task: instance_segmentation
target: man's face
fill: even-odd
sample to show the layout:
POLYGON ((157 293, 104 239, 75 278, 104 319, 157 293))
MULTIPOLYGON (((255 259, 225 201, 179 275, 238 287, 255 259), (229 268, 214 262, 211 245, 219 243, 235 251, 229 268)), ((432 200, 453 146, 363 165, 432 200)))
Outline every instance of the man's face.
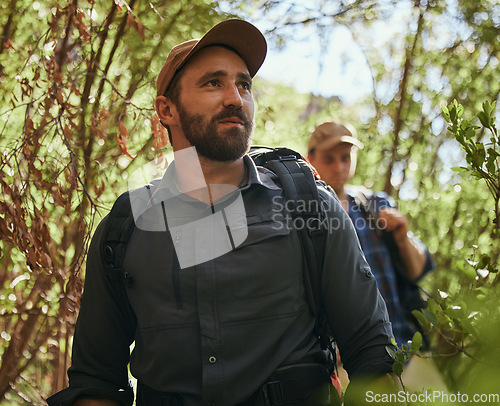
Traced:
POLYGON ((354 164, 351 159, 352 145, 348 143, 341 143, 330 149, 324 150, 315 150, 313 154, 309 156, 309 160, 317 170, 323 180, 334 189, 337 193, 343 190, 344 186, 350 179, 352 175, 351 170, 351 164, 354 164))
POLYGON ((250 145, 253 128, 254 105, 251 90, 252 80, 245 63, 237 54, 223 47, 213 46, 200 50, 186 65, 179 83, 180 89, 180 97, 176 106, 179 116, 180 125, 184 135, 191 145, 195 146, 198 154, 209 159, 222 162, 235 160, 240 158, 247 152, 250 145))

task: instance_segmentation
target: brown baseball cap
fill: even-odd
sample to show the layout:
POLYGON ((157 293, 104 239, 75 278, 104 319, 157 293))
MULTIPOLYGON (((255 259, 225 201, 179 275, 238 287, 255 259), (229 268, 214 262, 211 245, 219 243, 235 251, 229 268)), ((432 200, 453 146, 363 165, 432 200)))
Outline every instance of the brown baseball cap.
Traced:
POLYGON ((357 138, 356 130, 348 124, 343 124, 335 122, 325 122, 315 127, 314 131, 311 135, 308 144, 308 149, 309 153, 313 149, 319 149, 324 150, 332 148, 341 143, 349 143, 361 149, 363 145, 357 138))
POLYGON ((267 51, 267 43, 262 33, 253 25, 243 20, 237 19, 232 19, 221 22, 213 27, 200 39, 195 39, 184 42, 175 46, 170 52, 157 78, 157 96, 164 95, 175 74, 179 71, 196 52, 208 46, 215 45, 219 45, 226 46, 234 50, 245 62, 252 77, 255 75, 264 61, 267 51))

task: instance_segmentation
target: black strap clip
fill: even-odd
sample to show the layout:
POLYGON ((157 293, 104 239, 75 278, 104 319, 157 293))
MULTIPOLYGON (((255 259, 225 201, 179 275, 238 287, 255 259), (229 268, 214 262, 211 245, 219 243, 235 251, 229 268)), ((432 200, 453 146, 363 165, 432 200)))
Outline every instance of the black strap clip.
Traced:
POLYGON ((113 248, 109 245, 106 245, 104 249, 104 261, 106 266, 106 270, 111 279, 122 281, 127 288, 132 287, 133 283, 133 277, 129 273, 125 271, 120 267, 115 267, 114 259, 115 261, 113 248))
POLYGON ((267 383, 262 386, 262 390, 266 406, 285 406, 284 400, 284 396, 282 386, 280 381, 272 381, 267 383))

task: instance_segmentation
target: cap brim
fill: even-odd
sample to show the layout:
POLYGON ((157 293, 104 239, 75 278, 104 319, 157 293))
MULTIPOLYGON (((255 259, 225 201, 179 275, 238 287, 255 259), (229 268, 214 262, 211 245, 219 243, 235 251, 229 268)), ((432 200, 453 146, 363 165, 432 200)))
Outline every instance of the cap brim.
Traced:
POLYGON ((263 63, 265 59, 267 51, 267 44, 265 39, 261 32, 253 25, 243 20, 233 19, 221 22, 208 31, 198 42, 187 55, 179 69, 197 52, 203 48, 213 45, 221 45, 226 46, 236 51, 246 64, 252 77, 255 75, 263 63))
POLYGON ((345 135, 338 138, 332 138, 323 142, 315 147, 317 149, 324 150, 332 148, 342 143, 347 143, 355 146, 361 149, 364 147, 363 143, 356 139, 356 138, 349 136, 345 135))

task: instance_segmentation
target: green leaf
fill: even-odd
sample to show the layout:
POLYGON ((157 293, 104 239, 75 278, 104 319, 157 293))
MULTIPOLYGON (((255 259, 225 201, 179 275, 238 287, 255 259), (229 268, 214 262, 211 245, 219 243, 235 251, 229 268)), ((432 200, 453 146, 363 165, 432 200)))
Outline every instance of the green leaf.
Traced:
POLYGON ((412 315, 416 318, 420 325, 425 328, 429 325, 429 323, 423 314, 418 310, 414 310, 413 312, 412 310, 412 315))
POLYGON ((489 116, 491 116, 491 114, 495 109, 496 105, 496 101, 492 101, 494 102, 490 104, 488 100, 487 100, 483 102, 482 107, 483 107, 483 111, 489 116))
POLYGON ((387 372, 386 376, 388 379, 391 385, 394 386, 395 384, 395 382, 392 375, 388 373, 387 372))
POLYGON ((456 166, 451 168, 453 171, 461 173, 469 171, 468 170, 468 168, 464 167, 456 166))
POLYGON ((482 125, 486 128, 490 128, 490 119, 489 115, 484 112, 479 112, 478 115, 477 115, 482 125))
POLYGON ((438 303, 433 299, 431 299, 427 301, 429 309, 432 313, 435 313, 442 310, 438 303))
POLYGON ((450 122, 450 112, 447 106, 443 104, 441 106, 443 118, 448 122, 450 122))
POLYGON ((400 352, 397 352, 396 355, 396 359, 398 363, 404 364, 406 360, 405 356, 406 355, 400 352))
MULTIPOLYGON (((426 309, 421 309, 422 313, 425 317, 432 325, 433 326, 437 328, 439 325, 438 319, 436 317, 433 313, 426 309)), ((475 272, 474 273, 475 275, 475 272)))
POLYGON ((470 127, 467 127, 465 130, 465 138, 470 139, 474 138, 475 136, 475 132, 474 128, 470 127))
POLYGON ((456 122, 457 118, 457 107, 456 100, 454 100, 454 101, 450 107, 449 110, 450 119, 452 123, 456 122))
POLYGON ((391 357, 392 359, 396 360, 396 351, 393 347, 387 346, 385 347, 387 352, 391 357))
POLYGON ((490 147, 490 148, 487 149, 488 155, 489 153, 489 159, 493 158, 494 159, 499 157, 500 155, 495 149, 490 147))
POLYGON ((474 171, 470 174, 475 178, 478 179, 478 180, 483 178, 483 175, 478 171, 474 171))
POLYGON ((486 157, 486 152, 483 144, 476 144, 477 156, 476 154, 477 163, 479 167, 482 166, 485 161, 486 157))
POLYGON ((496 170, 497 166, 497 162, 496 162, 499 155, 493 148, 489 148, 488 150, 488 154, 489 154, 487 159, 486 168, 490 174, 494 175, 498 171, 496 170))
POLYGON ((398 363, 394 363, 392 367, 393 373, 400 378, 401 378, 402 372, 403 372, 403 368, 402 364, 398 363))
POLYGON ((419 350, 422 344, 422 337, 421 333, 417 331, 414 335, 411 342, 411 351, 415 353, 419 350))
POLYGON ((485 254, 480 258, 480 259, 477 265, 476 269, 483 269, 487 267, 490 263, 491 260, 489 255, 485 254))

